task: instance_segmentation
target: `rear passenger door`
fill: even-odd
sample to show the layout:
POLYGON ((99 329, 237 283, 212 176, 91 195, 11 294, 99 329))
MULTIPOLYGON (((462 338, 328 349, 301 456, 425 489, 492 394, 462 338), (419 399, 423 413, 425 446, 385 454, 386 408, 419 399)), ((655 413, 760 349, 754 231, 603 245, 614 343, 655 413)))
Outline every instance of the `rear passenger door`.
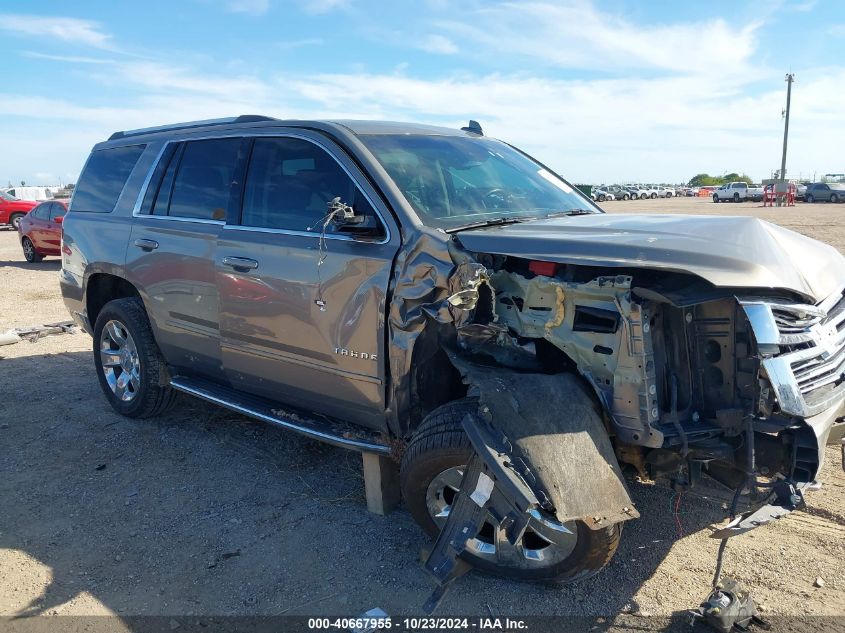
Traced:
POLYGON ((50 205, 50 220, 49 225, 44 235, 45 247, 58 253, 60 251, 61 239, 61 223, 55 220, 58 218, 63 218, 66 212, 66 208, 60 202, 52 202, 50 205))
POLYGON ((34 246, 39 249, 45 249, 45 237, 50 218, 50 208, 53 203, 45 202, 33 208, 29 213, 30 229, 28 235, 34 246))
POLYGON ((220 319, 222 358, 228 379, 238 389, 377 428, 382 426, 385 403, 385 328, 386 296, 394 257, 398 248, 398 231, 376 192, 344 152, 319 134, 300 131, 286 135, 255 138, 245 176, 242 205, 221 232, 217 248, 216 271, 220 293, 220 319), (370 219, 371 231, 355 235, 325 224, 328 202, 336 197, 370 219))
POLYGON ((220 355, 219 298, 214 270, 217 243, 232 197, 235 171, 243 141, 240 137, 169 142, 163 149, 133 226, 126 258, 127 277, 145 294, 145 303, 154 327, 158 344, 168 361, 183 373, 224 381, 220 355))

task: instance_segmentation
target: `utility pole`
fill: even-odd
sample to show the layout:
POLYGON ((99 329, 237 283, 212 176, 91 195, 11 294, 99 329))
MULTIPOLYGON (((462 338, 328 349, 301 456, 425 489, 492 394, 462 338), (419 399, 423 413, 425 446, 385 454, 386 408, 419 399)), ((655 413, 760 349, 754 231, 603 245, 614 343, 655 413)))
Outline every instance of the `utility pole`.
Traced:
POLYGON ((780 182, 784 185, 782 188, 782 194, 778 196, 778 206, 781 206, 781 200, 785 201, 786 193, 785 185, 786 181, 786 162, 789 122, 791 99, 791 89, 794 78, 794 73, 787 73, 784 80, 788 83, 787 94, 786 108, 784 112, 784 118, 785 120, 784 127, 783 145, 781 167, 779 176, 780 182))
POLYGON ((785 180, 786 170, 786 161, 788 137, 789 123, 791 100, 791 88, 794 81, 794 73, 788 73, 785 78, 788 85, 787 92, 787 99, 786 104, 783 142, 783 146, 780 177, 783 182, 785 180))

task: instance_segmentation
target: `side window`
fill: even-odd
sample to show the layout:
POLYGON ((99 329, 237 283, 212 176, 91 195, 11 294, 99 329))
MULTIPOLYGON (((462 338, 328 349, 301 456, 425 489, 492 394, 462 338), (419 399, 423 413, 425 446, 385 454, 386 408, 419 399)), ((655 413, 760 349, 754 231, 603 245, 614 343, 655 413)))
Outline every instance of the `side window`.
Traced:
POLYGON ((134 145, 122 147, 93 151, 74 191, 73 200, 73 211, 105 213, 112 211, 132 170, 143 152, 145 145, 134 145))
MULTIPOLYGON (((320 147, 308 141, 292 138, 259 138, 255 140, 245 182, 241 224, 245 226, 300 231, 320 231, 330 201, 337 197, 343 202, 352 206, 358 214, 375 216, 375 212, 352 180, 336 160, 320 147)), ((334 227, 329 225, 326 230, 333 231, 334 227)))
POLYGON ((162 157, 157 174, 158 188, 152 193, 150 213, 156 215, 168 215, 175 174, 179 166, 184 148, 184 142, 176 145, 162 157))
POLYGON ((31 214, 38 219, 43 220, 49 220, 50 216, 49 208, 51 205, 51 203, 45 203, 40 205, 39 205, 32 210, 31 214))
MULTIPOLYGON (((168 216, 216 220, 225 220, 241 139, 237 138, 218 139, 187 142, 176 170, 168 208, 168 216)), ((159 209, 157 200, 154 212, 158 215, 159 209)))
POLYGON ((54 220, 55 218, 64 216, 66 212, 65 207, 61 204, 56 202, 50 203, 50 220, 54 220))

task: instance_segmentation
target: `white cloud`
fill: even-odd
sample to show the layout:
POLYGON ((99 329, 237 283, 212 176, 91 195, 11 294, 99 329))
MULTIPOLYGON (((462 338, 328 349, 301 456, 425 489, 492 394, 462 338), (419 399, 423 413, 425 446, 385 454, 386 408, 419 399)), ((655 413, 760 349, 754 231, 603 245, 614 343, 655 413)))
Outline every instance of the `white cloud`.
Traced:
MULTIPOLYGON (((189 68, 149 61, 119 64, 120 80, 129 87, 141 88, 153 94, 174 92, 179 93, 193 93, 227 98, 236 94, 242 94, 251 99, 264 98, 269 87, 261 80, 248 76, 238 76, 230 74, 199 74, 189 68)), ((98 78, 107 83, 113 83, 115 79, 113 74, 99 75, 98 78)))
POLYGON ((79 64, 110 64, 114 62, 110 59, 75 56, 70 56, 46 54, 33 51, 24 51, 21 55, 31 58, 79 64))
POLYGON ((255 16, 265 15, 270 10, 270 0, 227 0, 225 5, 227 10, 236 13, 242 13, 255 16))
POLYGON ((68 42, 77 43, 108 50, 112 50, 112 36, 102 31, 98 23, 92 21, 68 17, 15 14, 0 14, 0 31, 5 31, 15 35, 22 34, 36 36, 43 39, 48 38, 55 38, 68 42))
POLYGON ((430 34, 421 41, 418 47, 428 52, 439 54, 454 54, 460 50, 453 41, 443 35, 435 34, 430 34))
POLYGON ((721 18, 682 23, 636 24, 618 15, 602 12, 586 1, 578 0, 565 4, 541 3, 502 3, 484 6, 469 15, 466 21, 449 20, 436 22, 436 27, 453 34, 456 39, 471 41, 483 56, 495 51, 498 55, 515 55, 530 58, 541 65, 607 71, 636 68, 660 69, 681 72, 713 72, 714 68, 742 72, 755 48, 755 36, 760 24, 745 22, 735 25, 721 18))

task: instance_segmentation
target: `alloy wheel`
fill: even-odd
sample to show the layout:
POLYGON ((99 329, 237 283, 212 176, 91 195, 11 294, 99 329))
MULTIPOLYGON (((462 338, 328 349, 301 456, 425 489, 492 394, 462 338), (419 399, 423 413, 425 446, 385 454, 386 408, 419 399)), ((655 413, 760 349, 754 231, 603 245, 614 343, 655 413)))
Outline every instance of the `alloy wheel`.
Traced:
POLYGON ((139 355, 134 340, 125 325, 116 320, 110 320, 103 329, 100 338, 100 358, 103 373, 112 392, 118 400, 128 402, 134 399, 139 392, 141 384, 140 362, 139 355))
POLYGON ((34 247, 32 243, 28 238, 24 238, 22 242, 22 246, 26 260, 29 261, 33 261, 35 255, 35 251, 34 247))
MULTIPOLYGON (((535 569, 553 566, 565 560, 572 552, 577 544, 578 532, 574 521, 562 523, 541 510, 536 510, 531 513, 528 527, 523 536, 515 545, 511 545, 506 538, 504 529, 489 515, 479 534, 467 543, 467 553, 498 565, 528 569, 535 569)), ((456 466, 443 471, 430 482, 426 494, 426 506, 432 519, 439 528, 444 525, 451 510, 451 505, 461 485, 465 466, 456 466)))

